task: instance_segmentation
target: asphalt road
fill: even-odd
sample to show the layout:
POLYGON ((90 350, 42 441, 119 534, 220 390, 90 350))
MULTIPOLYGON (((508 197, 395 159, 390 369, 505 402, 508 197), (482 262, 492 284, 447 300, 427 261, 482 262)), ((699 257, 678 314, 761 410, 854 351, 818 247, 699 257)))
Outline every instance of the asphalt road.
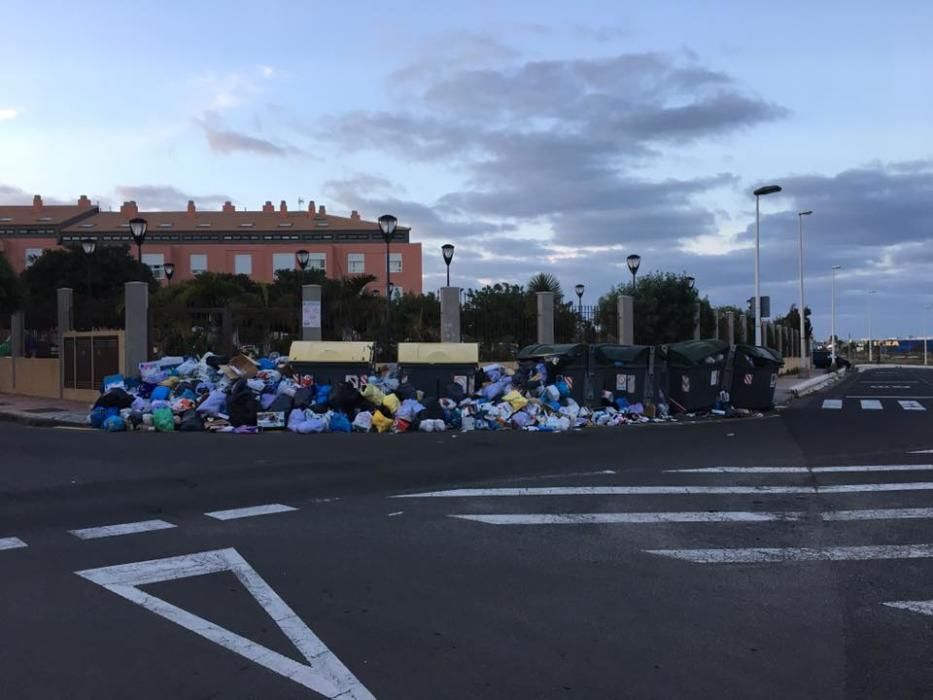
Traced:
POLYGON ((122 435, 1 425, 0 502, 0 698, 675 698, 897 698, 933 696, 933 601, 933 516, 933 451, 932 421, 933 371, 885 369, 863 372, 772 417, 691 425, 641 426, 567 434, 488 433, 398 435, 122 435), (94 528, 131 523, 158 529, 128 533, 94 528), (279 504, 264 515, 221 511, 279 504))

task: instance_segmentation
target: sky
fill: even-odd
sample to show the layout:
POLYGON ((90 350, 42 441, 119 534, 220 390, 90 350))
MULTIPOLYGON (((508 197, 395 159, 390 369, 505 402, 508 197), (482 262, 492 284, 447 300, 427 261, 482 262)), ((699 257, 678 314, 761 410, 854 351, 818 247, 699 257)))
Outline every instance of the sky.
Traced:
POLYGON ((339 216, 357 208, 366 219, 393 212, 423 245, 426 292, 443 285, 442 243, 453 242, 452 284, 469 287, 498 282, 523 283, 538 271, 556 274, 566 291, 583 282, 587 304, 628 278, 626 255, 642 255, 641 272, 687 273, 714 305, 742 305, 754 293, 755 187, 778 183, 784 191, 761 199, 760 244, 761 285, 779 314, 798 301, 798 211, 804 209, 805 294, 819 338, 830 334, 831 268, 836 265, 837 330, 841 337, 874 337, 933 334, 933 49, 929 40, 933 3, 909 0, 883 5, 862 0, 782 3, 688 2, 418 2, 67 2, 4 3, 4 24, 17 28, 0 45, 0 203, 67 200, 86 194, 106 209, 135 198, 142 209, 181 209, 190 198, 201 208, 218 208, 225 199, 254 210, 267 200, 315 201, 339 216))

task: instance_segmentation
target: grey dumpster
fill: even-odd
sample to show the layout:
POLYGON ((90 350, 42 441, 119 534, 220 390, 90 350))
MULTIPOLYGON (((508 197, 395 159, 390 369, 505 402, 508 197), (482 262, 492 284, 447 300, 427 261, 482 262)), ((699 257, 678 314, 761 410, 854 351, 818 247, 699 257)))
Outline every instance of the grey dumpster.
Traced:
POLYGON ((774 349, 741 344, 735 346, 732 369, 732 382, 730 390, 731 403, 735 408, 758 409, 768 409, 774 406, 774 394, 779 371, 784 363, 783 359, 774 349))
POLYGON ((558 377, 562 377, 570 389, 570 396, 581 405, 587 404, 588 388, 589 356, 588 346, 584 344, 536 344, 523 347, 516 356, 520 366, 531 369, 538 363, 543 363, 548 368, 548 383, 554 383, 558 377))
POLYGON ((296 341, 291 344, 289 355, 292 366, 298 374, 311 376, 317 385, 334 385, 347 382, 359 389, 364 388, 372 372, 373 342, 296 341))
POLYGON ((475 343, 398 343, 398 359, 401 375, 411 384, 426 395, 439 398, 448 397, 451 391, 448 387, 452 384, 458 384, 466 395, 470 395, 474 389, 473 385, 479 358, 479 346, 475 343))
POLYGON ((601 398, 614 404, 616 399, 623 398, 630 403, 655 404, 667 401, 667 369, 665 363, 656 359, 656 348, 649 346, 631 346, 612 344, 599 344, 592 347, 591 370, 594 398, 597 404, 601 398))
POLYGON ((696 340, 667 345, 664 354, 666 358, 669 381, 669 391, 672 408, 682 412, 691 412, 707 410, 713 407, 722 388, 729 346, 724 340, 696 340))

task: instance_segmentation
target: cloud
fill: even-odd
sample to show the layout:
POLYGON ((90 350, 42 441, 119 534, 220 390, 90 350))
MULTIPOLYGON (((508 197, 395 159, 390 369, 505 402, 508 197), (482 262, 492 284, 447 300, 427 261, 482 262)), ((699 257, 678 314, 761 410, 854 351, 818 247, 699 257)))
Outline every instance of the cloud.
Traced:
POLYGON ((18 110, 11 108, 0 108, 0 121, 3 121, 15 119, 19 114, 18 110))
POLYGON ((233 200, 230 196, 223 194, 200 195, 188 194, 173 186, 167 185, 144 185, 121 185, 115 187, 115 192, 119 200, 133 200, 137 201, 141 209, 152 209, 164 211, 171 210, 177 211, 185 209, 188 201, 194 201, 199 208, 208 209, 219 209, 224 202, 233 200))
POLYGON ((248 135, 223 125, 216 113, 207 112, 202 118, 194 119, 205 134, 209 147, 213 152, 223 154, 231 154, 239 151, 274 157, 285 158, 293 156, 308 156, 305 151, 295 146, 286 143, 280 144, 264 139, 248 135))
MULTIPOLYGON (((0 183, 0 205, 32 205, 34 194, 16 186, 0 183)), ((43 203, 47 205, 55 205, 74 204, 78 197, 73 200, 65 200, 54 196, 42 195, 43 203)))

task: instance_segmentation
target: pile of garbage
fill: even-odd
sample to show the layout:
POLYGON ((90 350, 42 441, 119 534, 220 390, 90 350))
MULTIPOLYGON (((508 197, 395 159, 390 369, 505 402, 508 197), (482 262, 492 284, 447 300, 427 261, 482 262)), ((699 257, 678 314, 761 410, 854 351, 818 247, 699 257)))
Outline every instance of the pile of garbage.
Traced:
POLYGON ((345 432, 427 432, 489 430, 519 430, 545 432, 560 432, 595 426, 671 421, 667 404, 648 405, 630 404, 623 398, 615 399, 606 391, 598 408, 590 409, 573 400, 569 383, 555 371, 557 366, 543 362, 513 370, 495 364, 478 369, 469 394, 462 383, 452 382, 438 391, 441 396, 429 396, 408 382, 395 365, 381 365, 360 389, 347 382, 324 384, 316 382, 313 376, 296 372, 288 358, 275 355, 254 359, 244 354, 228 358, 208 353, 201 358, 169 357, 139 365, 139 378, 129 379, 117 374, 104 379, 101 394, 88 417, 89 425, 108 431, 211 432, 254 433, 266 430, 287 430, 298 433, 345 432))

